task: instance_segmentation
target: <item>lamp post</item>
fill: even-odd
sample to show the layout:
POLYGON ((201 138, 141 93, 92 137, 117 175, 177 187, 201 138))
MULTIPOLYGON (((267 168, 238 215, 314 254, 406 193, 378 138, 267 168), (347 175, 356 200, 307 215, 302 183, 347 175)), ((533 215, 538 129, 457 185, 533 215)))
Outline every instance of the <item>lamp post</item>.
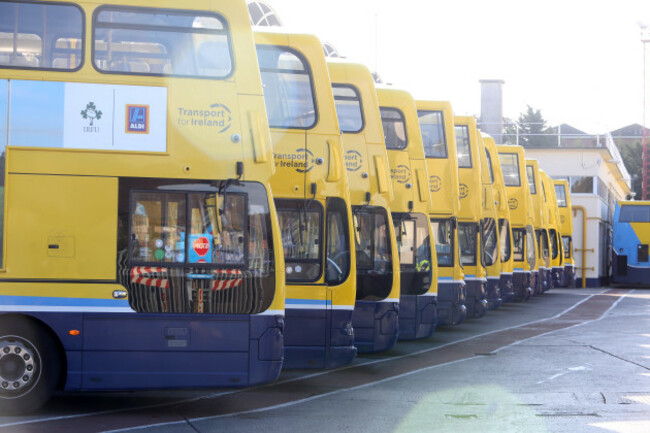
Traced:
POLYGON ((641 41, 643 45, 643 116, 642 129, 643 127, 642 136, 642 200, 648 200, 648 180, 649 182, 648 155, 646 127, 646 43, 650 42, 650 31, 645 24, 640 24, 641 34, 641 41))

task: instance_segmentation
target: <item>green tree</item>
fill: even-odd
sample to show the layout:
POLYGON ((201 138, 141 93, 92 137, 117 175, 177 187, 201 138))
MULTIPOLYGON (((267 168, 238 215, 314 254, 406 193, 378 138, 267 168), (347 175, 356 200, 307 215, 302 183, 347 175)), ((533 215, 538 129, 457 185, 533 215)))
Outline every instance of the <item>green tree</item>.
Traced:
POLYGON ((618 145, 623 161, 632 179, 632 191, 637 193, 637 199, 640 199, 642 194, 642 149, 641 140, 628 143, 622 143, 618 145))
POLYGON ((517 122, 518 125, 511 124, 506 126, 507 142, 510 144, 516 144, 517 140, 516 135, 519 134, 519 144, 526 147, 550 147, 556 145, 556 138, 552 135, 552 130, 547 126, 547 122, 542 115, 541 110, 533 108, 527 104, 527 110, 519 115, 517 122))

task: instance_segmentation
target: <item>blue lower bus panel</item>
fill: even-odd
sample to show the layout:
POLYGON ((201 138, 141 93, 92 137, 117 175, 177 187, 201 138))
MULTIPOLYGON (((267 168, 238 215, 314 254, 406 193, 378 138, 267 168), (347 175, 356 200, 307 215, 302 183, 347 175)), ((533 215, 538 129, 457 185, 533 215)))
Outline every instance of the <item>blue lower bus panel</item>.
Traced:
POLYGON ((564 266, 563 280, 562 283, 562 287, 574 288, 576 285, 576 270, 575 265, 568 264, 564 266))
POLYGON ((335 368, 348 364, 356 357, 357 349, 354 345, 354 334, 352 324, 353 309, 343 309, 339 310, 290 308, 285 311, 285 332, 284 359, 283 369, 312 369, 335 368))
POLYGON ((454 326, 463 322, 467 316, 467 307, 465 306, 466 298, 466 289, 464 281, 455 281, 451 279, 438 279, 438 317, 437 326, 454 326))
POLYGON ((416 295, 400 295, 399 322, 399 340, 406 340, 418 339, 430 337, 434 333, 437 322, 437 316, 438 312, 436 296, 416 295))
POLYGON ((513 281, 513 273, 502 273, 500 277, 499 284, 501 298, 503 303, 514 301, 515 297, 513 281))
POLYGON ((552 270, 552 288, 555 288, 560 287, 563 285, 564 277, 564 268, 562 267, 553 267, 552 270))
POLYGON ((488 310, 494 310, 498 308, 502 303, 502 299, 500 293, 500 277, 488 277, 487 280, 486 298, 488 310))
MULTIPOLYGON (((611 280, 613 284, 620 284, 646 286, 650 286, 650 262, 640 263, 636 262, 634 266, 628 264, 628 255, 620 255, 614 252, 611 280)), ((574 278, 574 286, 575 284, 575 276, 574 278)))
POLYGON ((383 351, 391 349, 397 342, 399 334, 399 302, 356 301, 353 315, 354 343, 359 353, 367 353, 383 351))
POLYGON ((513 283, 514 301, 519 302, 525 302, 531 297, 533 289, 533 285, 537 282, 533 280, 537 274, 536 272, 528 271, 519 271, 515 270, 513 273, 513 283))
POLYGON ((486 298, 487 294, 487 281, 483 278, 479 279, 474 278, 470 279, 466 279, 466 304, 468 317, 473 318, 480 318, 484 316, 488 307, 488 303, 486 298))
POLYGON ((282 315, 213 315, 179 314, 131 313, 49 313, 30 314, 56 334, 66 355, 67 367, 66 390, 114 390, 223 387, 244 386, 265 383, 277 379, 282 368, 284 323, 282 315), (71 328, 81 331, 79 336, 68 335, 71 328))

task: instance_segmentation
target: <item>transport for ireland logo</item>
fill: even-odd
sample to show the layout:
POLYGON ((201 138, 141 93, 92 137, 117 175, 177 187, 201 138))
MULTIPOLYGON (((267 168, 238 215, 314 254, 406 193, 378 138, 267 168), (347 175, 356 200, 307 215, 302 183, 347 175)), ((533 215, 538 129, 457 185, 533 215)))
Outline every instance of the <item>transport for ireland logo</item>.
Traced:
POLYGON ((512 198, 508 201, 509 205, 509 208, 512 210, 514 210, 518 208, 518 201, 516 198, 512 198))
POLYGON ((469 187, 465 184, 460 184, 459 186, 460 198, 462 199, 467 197, 469 193, 469 187))
POLYGON ((441 190, 442 184, 442 180, 439 176, 433 175, 431 176, 430 177, 430 192, 437 192, 441 190))
POLYGON ((94 103, 95 102, 90 101, 87 105, 85 109, 81 111, 81 116, 85 119, 89 119, 89 126, 94 126, 94 119, 100 120, 102 116, 102 111, 98 110, 94 103))

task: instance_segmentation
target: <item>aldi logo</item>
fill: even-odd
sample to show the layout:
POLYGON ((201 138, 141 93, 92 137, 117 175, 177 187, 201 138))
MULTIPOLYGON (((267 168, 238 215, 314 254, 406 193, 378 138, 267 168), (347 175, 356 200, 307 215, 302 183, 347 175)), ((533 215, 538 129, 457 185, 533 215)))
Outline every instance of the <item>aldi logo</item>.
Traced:
POLYGON ((149 105, 136 105, 128 104, 126 107, 126 133, 134 133, 149 134, 149 105))

